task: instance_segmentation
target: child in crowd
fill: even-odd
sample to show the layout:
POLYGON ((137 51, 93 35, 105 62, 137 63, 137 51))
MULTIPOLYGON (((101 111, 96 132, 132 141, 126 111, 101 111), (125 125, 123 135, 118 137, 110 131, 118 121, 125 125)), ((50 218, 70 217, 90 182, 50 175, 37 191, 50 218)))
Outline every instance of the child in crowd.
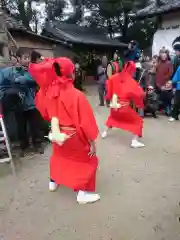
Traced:
POLYGON ((147 113, 151 113, 154 118, 157 118, 156 112, 158 107, 158 104, 157 95, 153 86, 152 87, 151 85, 147 87, 146 95, 145 100, 144 116, 146 116, 147 113))
POLYGON ((167 116, 171 116, 172 103, 173 95, 172 83, 173 82, 169 81, 163 86, 162 85, 160 99, 162 103, 162 108, 163 106, 164 111, 167 116))

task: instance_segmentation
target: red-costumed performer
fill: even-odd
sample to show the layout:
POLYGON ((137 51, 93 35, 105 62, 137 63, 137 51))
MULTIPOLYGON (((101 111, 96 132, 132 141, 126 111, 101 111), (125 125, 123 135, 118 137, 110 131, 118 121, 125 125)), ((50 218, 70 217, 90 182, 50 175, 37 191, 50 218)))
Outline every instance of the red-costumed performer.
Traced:
POLYGON ((29 70, 32 75, 40 86, 40 89, 36 97, 37 108, 45 119, 51 122, 51 132, 49 136, 53 144, 53 152, 50 161, 50 176, 51 180, 49 186, 50 191, 55 191, 59 185, 63 185, 77 191, 77 202, 81 204, 97 202, 101 197, 95 193, 96 177, 96 173, 98 165, 98 159, 96 155, 96 149, 95 142, 98 135, 98 129, 94 115, 90 106, 83 93, 73 87, 74 74, 74 66, 70 59, 66 58, 58 58, 44 61, 38 64, 39 66, 39 71, 37 65, 31 65, 29 70))
POLYGON ((139 85, 132 77, 136 70, 136 66, 134 62, 130 61, 124 67, 121 73, 118 73, 112 76, 107 82, 107 97, 111 102, 110 106, 111 108, 110 115, 106 123, 106 130, 102 134, 102 138, 107 137, 108 130, 114 128, 119 128, 130 132, 134 135, 132 140, 131 147, 136 148, 144 147, 145 145, 139 141, 139 138, 142 137, 143 123, 143 119, 139 115, 130 105, 131 102, 133 102, 137 108, 144 109, 144 102, 143 104, 145 94, 143 90, 139 85))

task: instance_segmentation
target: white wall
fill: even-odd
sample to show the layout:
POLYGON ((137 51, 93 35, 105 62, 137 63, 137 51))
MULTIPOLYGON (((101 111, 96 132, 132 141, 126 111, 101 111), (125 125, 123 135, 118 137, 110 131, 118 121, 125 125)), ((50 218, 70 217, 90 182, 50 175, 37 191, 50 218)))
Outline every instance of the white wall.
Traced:
POLYGON ((162 22, 160 27, 156 32, 154 35, 152 50, 152 55, 160 53, 159 52, 159 51, 162 47, 166 47, 168 49, 172 55, 174 51, 172 47, 172 42, 173 42, 175 38, 180 36, 180 27, 173 29, 172 27, 180 26, 180 10, 179 12, 166 14, 162 16, 162 22), (171 28, 169 29, 166 28, 171 28))
POLYGON ((175 39, 180 36, 180 28, 175 28, 177 29, 158 29, 154 35, 153 41, 152 52, 153 56, 154 54, 158 54, 161 48, 163 47, 167 48, 170 52, 172 55, 174 51, 172 45, 172 44, 175 39))

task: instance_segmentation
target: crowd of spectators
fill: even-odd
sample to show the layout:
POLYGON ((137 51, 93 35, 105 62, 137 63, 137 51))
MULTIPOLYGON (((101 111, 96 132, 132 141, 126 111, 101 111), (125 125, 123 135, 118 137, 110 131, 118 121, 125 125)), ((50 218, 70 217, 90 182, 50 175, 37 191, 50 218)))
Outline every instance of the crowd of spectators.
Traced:
POLYGON ((30 62, 36 63, 41 60, 41 56, 38 52, 32 51, 31 55, 20 50, 18 50, 15 56, 11 56, 11 66, 1 68, 0 73, 0 93, 1 113, 6 117, 9 113, 13 113, 15 117, 15 122, 11 122, 12 125, 11 128, 17 128, 17 136, 20 147, 20 156, 23 157, 27 150, 30 149, 30 142, 33 146, 32 150, 41 154, 44 152, 43 145, 44 127, 44 123, 40 115, 35 106, 35 95, 37 90, 37 86, 35 81, 33 80, 28 71, 28 67, 30 62))
POLYGON ((143 117, 152 112, 153 117, 158 117, 157 113, 160 111, 169 117, 169 121, 178 120, 180 107, 180 46, 178 43, 172 47, 174 47, 174 56, 170 55, 169 51, 164 47, 160 50, 158 55, 152 56, 154 57, 144 56, 140 50, 137 42, 131 41, 128 46, 128 48, 123 55, 121 53, 122 58, 116 51, 113 57, 113 60, 109 61, 107 56, 103 56, 102 59, 101 64, 99 64, 97 72, 98 78, 98 87, 100 103, 101 106, 104 106, 104 97, 106 90, 106 82, 111 75, 117 71, 121 71, 123 63, 128 61, 132 61, 136 62, 137 69, 136 74, 134 77, 139 83, 146 93, 145 101, 145 109, 140 113, 143 117), (118 65, 119 66, 118 70, 114 72, 118 65))

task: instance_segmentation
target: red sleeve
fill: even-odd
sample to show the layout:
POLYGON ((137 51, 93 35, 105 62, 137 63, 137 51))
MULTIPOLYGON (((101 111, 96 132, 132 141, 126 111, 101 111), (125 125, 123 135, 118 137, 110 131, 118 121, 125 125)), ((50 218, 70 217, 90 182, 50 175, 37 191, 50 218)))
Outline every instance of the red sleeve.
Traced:
POLYGON ((58 117, 57 102, 59 100, 55 99, 47 100, 45 97, 43 92, 41 88, 38 93, 36 95, 35 101, 36 107, 44 119, 45 120, 50 122, 53 116, 54 117, 58 117))
POLYGON ((112 83, 111 79, 108 79, 106 82, 106 94, 105 99, 107 100, 111 100, 112 98, 113 92, 112 87, 112 83))
POLYGON ((53 59, 46 59, 41 62, 37 64, 31 63, 29 66, 29 70, 28 70, 32 77, 37 83, 40 87, 45 87, 52 82, 53 74, 52 67, 53 59))
POLYGON ((58 113, 58 98, 54 98, 50 100, 49 99, 47 105, 47 109, 50 120, 53 118, 51 117, 55 117, 59 118, 58 113))
POLYGON ((35 63, 31 63, 29 64, 29 68, 28 70, 32 77, 36 80, 37 76, 38 78, 40 73, 41 74, 44 70, 46 70, 49 65, 50 62, 51 64, 51 59, 44 59, 43 61, 37 64, 35 63))
POLYGON ((137 108, 142 108, 140 109, 144 108, 144 101, 145 93, 140 85, 133 79, 132 78, 131 85, 131 89, 130 87, 131 91, 130 95, 131 101, 132 99, 137 108))
POLYGON ((50 118, 48 114, 45 101, 42 90, 40 89, 36 95, 35 100, 36 107, 44 119, 44 120, 49 121, 50 121, 50 118))
POLYGON ((79 121, 80 127, 83 133, 88 141, 94 141, 97 139, 99 131, 98 128, 95 117, 93 113, 92 109, 89 103, 85 97, 83 93, 82 95, 79 96, 78 103, 78 109, 79 121))
POLYGON ((29 69, 28 70, 32 77, 32 78, 36 80, 37 78, 38 71, 39 69, 39 65, 32 63, 30 64, 29 65, 29 69))
POLYGON ((117 92, 117 90, 118 82, 119 82, 121 77, 120 76, 119 74, 116 74, 114 75, 107 80, 106 85, 106 91, 107 89, 106 97, 104 97, 108 100, 111 100, 113 96, 113 94, 117 92))

